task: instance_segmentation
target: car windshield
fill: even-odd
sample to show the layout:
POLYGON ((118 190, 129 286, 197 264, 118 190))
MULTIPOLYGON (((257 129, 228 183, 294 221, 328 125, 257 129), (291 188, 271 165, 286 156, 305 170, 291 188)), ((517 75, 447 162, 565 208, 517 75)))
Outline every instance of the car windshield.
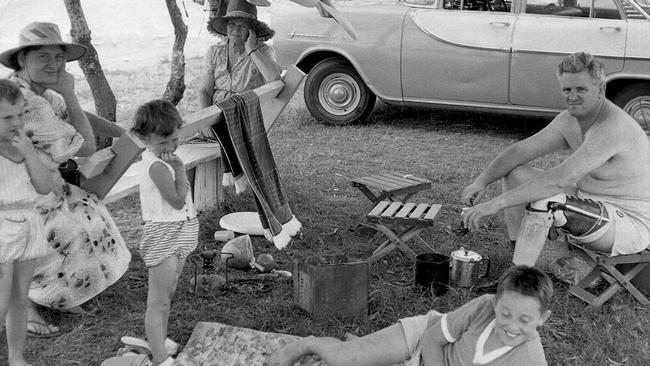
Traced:
POLYGON ((646 13, 650 14, 650 0, 636 0, 636 3, 641 6, 646 13))

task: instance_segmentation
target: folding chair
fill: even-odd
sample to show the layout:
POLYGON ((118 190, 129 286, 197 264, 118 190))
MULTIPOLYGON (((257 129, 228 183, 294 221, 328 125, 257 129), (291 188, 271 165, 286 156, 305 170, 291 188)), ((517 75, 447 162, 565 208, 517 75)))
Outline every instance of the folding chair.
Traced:
POLYGON ((650 305, 650 300, 643 295, 630 281, 634 279, 640 272, 650 264, 650 248, 636 254, 613 256, 609 256, 589 250, 580 245, 571 243, 575 247, 579 249, 578 253, 593 269, 589 274, 576 285, 569 287, 569 293, 583 300, 593 307, 600 307, 617 292, 622 289, 626 290, 643 305, 650 305), (599 293, 593 294, 587 291, 588 286, 600 276, 610 284, 599 293))
MULTIPOLYGON (((381 201, 375 205, 371 211, 366 215, 367 222, 361 224, 370 227, 381 233, 388 238, 374 251, 372 255, 367 261, 371 264, 393 251, 397 248, 412 260, 415 260, 416 253, 405 243, 411 239, 417 237, 419 238, 419 233, 426 228, 433 226, 434 221, 441 209, 441 205, 437 204, 407 202, 403 203, 398 201, 381 201)), ((420 239, 432 253, 435 249, 428 245, 421 237, 420 239)))

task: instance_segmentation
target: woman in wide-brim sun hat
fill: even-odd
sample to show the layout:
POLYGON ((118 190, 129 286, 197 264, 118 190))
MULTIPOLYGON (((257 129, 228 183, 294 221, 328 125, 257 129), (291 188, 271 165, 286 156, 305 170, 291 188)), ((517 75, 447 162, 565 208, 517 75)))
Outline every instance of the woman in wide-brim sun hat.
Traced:
POLYGON ((61 37, 60 32, 57 25, 52 23, 38 22, 33 22, 24 27, 19 37, 19 45, 0 53, 0 64, 17 71, 20 67, 17 58, 18 53, 28 48, 47 46, 60 46, 63 50, 66 62, 74 61, 80 58, 85 54, 87 50, 85 46, 76 43, 63 41, 61 37))
MULTIPOLYGON (((209 47, 206 53, 204 61, 204 74, 199 91, 199 103, 201 108, 206 108, 233 95, 252 90, 272 81, 279 80, 281 70, 276 61, 274 50, 264 42, 274 36, 274 31, 265 23, 257 19, 257 10, 256 6, 244 0, 230 0, 225 8, 222 0, 211 0, 209 5, 215 10, 216 16, 208 20, 208 31, 224 38, 209 47)), ((236 184, 230 171, 225 171, 223 178, 224 187, 236 184)), ((216 136, 210 127, 201 131, 202 137, 209 140, 217 140, 216 136)), ((239 193, 246 185, 242 182, 236 186, 239 193)))
MULTIPOLYGON (((57 24, 44 22, 33 22, 24 27, 19 34, 17 46, 0 53, 0 63, 14 70, 8 77, 20 86, 25 99, 23 121, 40 156, 55 178, 56 186, 53 193, 43 197, 39 207, 45 226, 47 255, 38 262, 30 287, 29 299, 45 307, 61 310, 77 307, 98 294, 119 279, 128 267, 131 255, 113 220, 103 204, 93 195, 72 184, 65 182, 59 169, 70 165, 71 158, 92 155, 96 150, 94 134, 90 123, 82 109, 75 93, 74 78, 66 69, 66 63, 80 58, 86 53, 86 47, 75 43, 63 41, 57 24)), ((28 336, 40 337, 56 335, 59 331, 57 327, 47 323, 31 301, 28 307, 28 336)), ((115 125, 115 136, 119 136, 123 130, 115 125)))
POLYGON ((257 19, 257 10, 256 6, 244 0, 233 0, 227 1, 227 5, 225 9, 225 14, 218 14, 223 11, 223 2, 226 0, 220 0, 216 10, 217 16, 211 18, 208 22, 207 28, 210 33, 221 36, 228 37, 227 30, 227 24, 229 19, 234 18, 243 18, 249 21, 250 28, 254 31, 259 42, 264 42, 272 38, 276 32, 267 25, 267 24, 257 19))
POLYGON ((211 18, 208 22, 208 30, 213 34, 225 37, 208 48, 205 58, 205 70, 199 95, 200 107, 205 108, 234 94, 254 89, 264 84, 280 78, 280 69, 276 63, 274 51, 270 46, 264 43, 274 35, 274 31, 265 23, 257 19, 257 7, 244 0, 230 0, 225 9, 225 14, 221 3, 216 17, 211 18))

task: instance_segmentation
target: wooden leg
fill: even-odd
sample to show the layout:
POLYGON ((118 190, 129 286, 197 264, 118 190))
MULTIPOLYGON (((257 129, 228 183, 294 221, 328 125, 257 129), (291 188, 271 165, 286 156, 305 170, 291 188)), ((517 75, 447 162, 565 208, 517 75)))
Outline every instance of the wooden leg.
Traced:
POLYGON ((398 236, 394 232, 384 225, 380 224, 368 224, 385 235, 390 241, 389 245, 382 244, 373 254, 368 260, 369 263, 373 263, 397 248, 405 254, 409 258, 414 261, 416 255, 414 251, 406 245, 405 241, 407 241, 414 237, 425 228, 423 227, 414 227, 406 230, 398 236))
MULTIPOLYGON (((607 263, 606 259, 598 262, 594 269, 578 284, 570 287, 569 291, 572 295, 576 296, 585 301, 594 307, 600 307, 609 299, 620 290, 624 288, 643 305, 650 305, 650 300, 643 295, 630 281, 648 265, 648 263, 639 263, 623 275, 613 264, 607 263), (609 286, 599 294, 595 295, 587 291, 586 288, 591 282, 599 276, 601 276, 609 282, 609 286)), ((595 262, 590 253, 585 252, 589 257, 594 264, 595 262)))
POLYGON ((220 157, 215 160, 216 174, 216 202, 218 206, 224 202, 224 190, 222 181, 223 181, 224 168, 223 159, 226 157, 220 157))
POLYGON ((387 255, 391 252, 397 248, 395 244, 389 241, 387 246, 381 247, 376 250, 375 251, 372 256, 367 259, 367 261, 370 265, 387 255))
POLYGON ((630 270, 624 275, 617 270, 613 265, 609 264, 602 264, 614 278, 618 281, 618 285, 623 287, 633 295, 641 304, 646 305, 650 304, 650 300, 649 300, 635 287, 631 284, 629 280, 633 278, 640 272, 644 269, 647 263, 639 263, 630 270))
POLYGON ((220 185, 217 180, 218 177, 217 172, 217 163, 220 159, 208 161, 198 165, 195 170, 193 195, 195 208, 199 211, 203 211, 215 207, 218 203, 218 186, 220 185))
POLYGON ((377 203, 379 200, 377 196, 364 185, 359 183, 353 182, 352 185, 358 189, 372 202, 373 202, 373 205, 377 203))

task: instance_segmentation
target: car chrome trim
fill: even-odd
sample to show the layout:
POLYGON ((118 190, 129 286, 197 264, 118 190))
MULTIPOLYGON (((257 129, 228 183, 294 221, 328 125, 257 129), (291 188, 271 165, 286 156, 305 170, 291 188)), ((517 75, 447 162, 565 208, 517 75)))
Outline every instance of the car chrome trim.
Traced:
MULTIPOLYGON (((513 54, 517 53, 524 54, 536 54, 550 56, 562 56, 562 57, 567 55, 567 53, 561 52, 539 51, 527 50, 517 49, 513 48, 512 51, 513 54)), ((597 54, 593 54, 593 56, 602 60, 603 59, 610 59, 617 60, 621 59, 621 57, 609 56, 605 56, 597 54)))
MULTIPOLYGON (((509 53, 511 49, 483 47, 455 42, 450 41, 442 38, 434 34, 427 29, 416 17, 417 13, 423 10, 416 10, 411 13, 410 16, 412 20, 421 31, 442 43, 450 45, 455 46, 471 49, 496 51, 505 53, 509 53)), ((505 21, 503 26, 508 26, 511 24, 505 21)))
POLYGON ((626 56, 625 59, 625 60, 642 61, 650 61, 650 57, 631 56, 630 56, 626 56))
POLYGON ((412 103, 420 105, 428 104, 441 106, 462 107, 462 109, 472 109, 485 111, 486 110, 501 111, 520 112, 528 114, 538 113, 547 115, 556 114, 564 110, 562 109, 540 107, 532 107, 508 104, 496 104, 476 102, 466 101, 455 101, 436 99, 408 98, 404 98, 403 103, 412 103))
POLYGON ((321 35, 298 33, 294 30, 289 33, 287 33, 289 39, 293 39, 294 37, 313 38, 325 39, 326 37, 327 36, 321 35))

